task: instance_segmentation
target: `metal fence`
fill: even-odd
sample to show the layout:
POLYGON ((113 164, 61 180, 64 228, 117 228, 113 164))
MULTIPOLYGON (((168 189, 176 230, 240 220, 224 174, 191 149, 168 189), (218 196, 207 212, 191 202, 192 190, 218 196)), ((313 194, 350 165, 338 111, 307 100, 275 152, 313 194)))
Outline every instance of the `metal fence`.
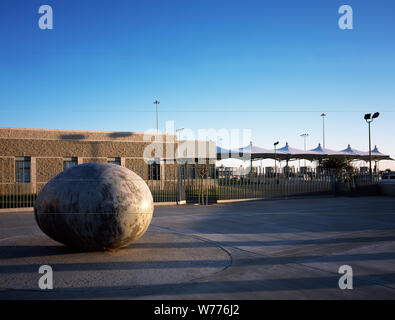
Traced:
POLYGON ((325 174, 314 171, 304 174, 299 172, 273 173, 264 173, 263 168, 254 168, 254 172, 247 172, 238 168, 222 170, 219 168, 212 168, 210 173, 207 174, 206 177, 199 180, 189 181, 185 184, 186 188, 194 190, 193 195, 186 193, 186 201, 205 203, 215 202, 219 200, 250 199, 254 199, 280 197, 286 197, 307 194, 330 193, 333 189, 333 179, 331 175, 325 174))
MULTIPOLYGON (((338 182, 351 188, 367 185, 377 184, 379 178, 375 174, 373 182, 369 174, 356 174, 349 176, 345 173, 340 174, 316 169, 308 172, 303 172, 283 169, 281 173, 265 172, 263 168, 255 168, 252 172, 247 168, 217 168, 213 166, 200 167, 196 165, 148 166, 134 166, 132 170, 142 177, 146 182, 151 191, 155 202, 186 202, 207 204, 214 203, 219 200, 254 199, 280 197, 287 197, 299 195, 333 193, 338 182)), ((63 166, 46 169, 30 176, 30 168, 22 159, 15 161, 6 161, 2 158, 0 162, 0 208, 15 208, 32 207, 41 188, 53 177, 63 170, 63 166)))

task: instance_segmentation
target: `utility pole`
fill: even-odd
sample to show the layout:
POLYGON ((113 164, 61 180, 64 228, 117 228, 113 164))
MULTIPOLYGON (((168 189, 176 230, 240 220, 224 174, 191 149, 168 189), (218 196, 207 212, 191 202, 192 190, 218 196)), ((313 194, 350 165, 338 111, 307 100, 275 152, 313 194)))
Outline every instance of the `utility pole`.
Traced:
POLYGON ((252 160, 253 162, 252 157, 252 141, 250 141, 250 174, 252 175, 253 171, 253 167, 252 160))
POLYGON ((186 128, 178 128, 180 129, 176 129, 176 130, 178 137, 178 141, 180 141, 180 132, 184 130, 186 128))
MULTIPOLYGON (((304 151, 306 151, 306 138, 310 135, 306 133, 299 135, 304 138, 304 151)), ((306 159, 304 159, 304 165, 306 168, 306 159)))
POLYGON ((371 152, 371 122, 380 115, 379 112, 377 112, 372 115, 369 113, 370 114, 365 114, 364 118, 368 124, 369 136, 369 170, 371 183, 373 183, 373 177, 371 161, 372 161, 371 152))
POLYGON ((159 133, 158 122, 158 106, 160 103, 157 99, 156 101, 154 101, 155 106, 156 104, 156 125, 157 133, 159 133))
POLYGON ((275 168, 275 178, 277 175, 277 165, 276 160, 277 162, 276 157, 276 147, 279 143, 279 141, 278 141, 274 143, 274 152, 275 168))
POLYGON ((325 148, 325 118, 326 114, 324 113, 321 114, 321 115, 323 122, 323 148, 325 148))

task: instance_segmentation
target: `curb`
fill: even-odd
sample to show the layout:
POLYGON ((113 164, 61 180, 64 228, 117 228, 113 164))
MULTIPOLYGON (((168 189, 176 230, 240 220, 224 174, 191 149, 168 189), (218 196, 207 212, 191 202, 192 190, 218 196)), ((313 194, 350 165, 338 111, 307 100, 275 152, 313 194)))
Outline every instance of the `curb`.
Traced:
MULTIPOLYGON (((34 212, 34 208, 32 207, 28 207, 24 208, 12 208, 0 209, 0 213, 23 213, 34 212)), ((154 206, 169 206, 182 205, 186 205, 186 201, 182 201, 178 202, 160 202, 154 203, 154 206)))
POLYGON ((0 214, 3 213, 23 213, 34 212, 34 208, 32 207, 27 207, 25 208, 14 208, 0 209, 0 214))
POLYGON ((224 200, 217 200, 216 204, 217 203, 219 204, 226 203, 231 203, 244 202, 255 201, 259 201, 267 199, 268 198, 255 198, 251 199, 240 199, 224 200))

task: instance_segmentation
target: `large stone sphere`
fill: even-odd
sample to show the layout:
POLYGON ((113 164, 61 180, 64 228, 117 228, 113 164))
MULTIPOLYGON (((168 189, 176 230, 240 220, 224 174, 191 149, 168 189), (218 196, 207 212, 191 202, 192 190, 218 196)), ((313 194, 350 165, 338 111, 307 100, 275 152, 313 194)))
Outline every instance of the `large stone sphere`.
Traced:
POLYGON ((150 191, 143 179, 129 169, 114 164, 102 163, 88 163, 72 167, 57 175, 44 186, 37 198, 34 210, 37 223, 41 230, 51 238, 67 246, 84 250, 106 250, 124 247, 142 236, 149 226, 153 213, 153 199, 150 191))

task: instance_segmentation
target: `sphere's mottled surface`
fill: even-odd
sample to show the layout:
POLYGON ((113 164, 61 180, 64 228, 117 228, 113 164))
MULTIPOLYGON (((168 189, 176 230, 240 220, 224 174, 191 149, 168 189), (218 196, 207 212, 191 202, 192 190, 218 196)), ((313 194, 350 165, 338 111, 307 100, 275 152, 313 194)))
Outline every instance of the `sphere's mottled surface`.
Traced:
POLYGON ((86 250, 105 250, 123 247, 140 238, 146 231, 152 218, 154 208, 152 195, 147 185, 137 174, 126 168, 118 165, 105 163, 88 163, 72 167, 59 174, 47 183, 38 195, 35 205, 35 218, 41 230, 51 238, 63 244, 74 248, 86 250))

